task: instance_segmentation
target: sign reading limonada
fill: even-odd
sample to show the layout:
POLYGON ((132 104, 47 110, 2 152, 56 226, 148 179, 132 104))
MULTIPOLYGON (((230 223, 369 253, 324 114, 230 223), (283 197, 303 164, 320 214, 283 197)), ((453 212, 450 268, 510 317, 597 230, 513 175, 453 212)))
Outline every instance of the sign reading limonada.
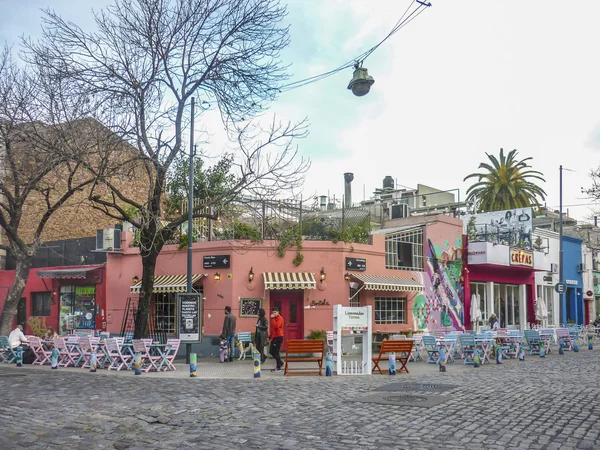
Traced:
POLYGON ((524 250, 519 248, 510 248, 510 265, 522 266, 529 267, 533 267, 533 251, 524 250))
POLYGON ((368 319, 365 308, 356 308, 346 307, 341 310, 342 313, 339 317, 340 323, 343 328, 366 328, 368 325, 368 319))
POLYGON ((195 293, 178 293, 179 317, 178 332, 180 341, 201 341, 201 335, 200 331, 201 323, 201 303, 202 295, 195 293))

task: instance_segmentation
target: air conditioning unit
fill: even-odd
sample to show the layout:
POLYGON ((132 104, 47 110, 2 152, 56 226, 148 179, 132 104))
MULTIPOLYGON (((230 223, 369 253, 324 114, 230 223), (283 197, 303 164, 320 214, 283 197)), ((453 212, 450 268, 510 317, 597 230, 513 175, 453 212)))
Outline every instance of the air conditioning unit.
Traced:
POLYGON ((551 263, 551 268, 550 272, 555 274, 558 273, 558 264, 554 263, 551 263))
POLYGON ((96 243, 96 251, 117 251, 121 250, 121 231, 117 229, 111 228, 97 230, 96 243))
POLYGON ((586 271, 586 268, 584 263, 579 263, 581 264, 578 264, 577 268, 578 272, 580 272, 581 273, 586 271))
POLYGON ((600 278, 598 277, 593 277, 593 283, 596 287, 596 285, 600 285, 600 278))
POLYGON ((401 218, 405 218, 409 217, 409 208, 407 204, 399 204, 395 205, 392 205, 391 210, 391 218, 394 219, 401 218))

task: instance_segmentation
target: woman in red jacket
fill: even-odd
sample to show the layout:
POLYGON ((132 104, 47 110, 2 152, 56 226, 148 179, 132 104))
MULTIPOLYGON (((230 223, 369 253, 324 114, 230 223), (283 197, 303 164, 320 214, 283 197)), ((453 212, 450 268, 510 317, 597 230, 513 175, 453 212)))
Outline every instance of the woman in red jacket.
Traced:
POLYGON ((271 370, 275 372, 280 371, 283 364, 280 357, 280 349, 283 342, 284 335, 283 331, 284 321, 280 314, 278 308, 273 308, 271 316, 269 333, 270 347, 269 352, 273 357, 276 361, 276 368, 271 370))

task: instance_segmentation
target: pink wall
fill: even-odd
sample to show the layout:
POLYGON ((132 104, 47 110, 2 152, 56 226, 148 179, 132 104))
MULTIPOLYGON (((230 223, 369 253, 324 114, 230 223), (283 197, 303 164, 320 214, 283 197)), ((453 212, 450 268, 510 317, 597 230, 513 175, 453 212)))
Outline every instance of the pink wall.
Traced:
MULTIPOLYGON (((238 316, 237 325, 239 331, 254 331, 256 318, 239 318, 239 298, 264 298, 263 308, 269 312, 269 291, 264 289, 263 272, 313 272, 317 281, 317 289, 304 291, 304 307, 303 312, 304 336, 312 329, 331 330, 333 325, 333 304, 349 305, 349 282, 344 279, 346 257, 366 258, 367 262, 367 274, 410 278, 421 281, 421 273, 385 269, 384 235, 373 235, 373 245, 334 243, 326 241, 304 241, 302 252, 304 259, 299 267, 295 267, 292 262, 296 253, 295 249, 289 249, 283 258, 277 257, 276 242, 269 241, 258 244, 222 241, 195 243, 193 247, 193 273, 208 274, 201 282, 205 298, 204 309, 204 335, 218 335, 221 331, 225 306, 230 304, 234 315, 238 316), (231 255, 231 269, 203 270, 203 255, 231 255), (322 284, 317 280, 322 266, 326 271, 326 280, 322 284), (310 303, 314 300, 319 301, 326 300, 329 305, 311 307, 310 303), (252 266, 255 277, 253 283, 248 283, 248 272, 252 266), (213 278, 215 272, 220 272, 221 280, 216 282, 213 278)), ((119 332, 127 298, 137 294, 129 294, 133 276, 142 277, 141 261, 137 249, 125 247, 125 254, 109 254, 107 264, 108 331, 119 332)), ((186 274, 187 256, 186 251, 178 251, 176 244, 163 248, 157 264, 156 275, 167 275, 186 274)), ((373 326, 381 331, 398 331, 412 328, 412 305, 415 295, 408 292, 407 324, 373 326)), ((361 299, 363 305, 373 305, 374 297, 383 293, 362 290, 361 299)), ((385 296, 406 296, 406 293, 386 293, 385 296)), ((129 239, 128 233, 124 233, 124 239, 129 239)))

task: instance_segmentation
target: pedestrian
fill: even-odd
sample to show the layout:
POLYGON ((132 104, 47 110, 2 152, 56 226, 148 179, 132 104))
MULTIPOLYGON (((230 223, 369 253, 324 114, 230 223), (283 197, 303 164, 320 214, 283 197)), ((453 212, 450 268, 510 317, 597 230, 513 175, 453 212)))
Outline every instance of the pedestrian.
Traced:
POLYGON ((13 350, 17 348, 22 346, 22 344, 27 344, 28 340, 23 333, 23 325, 18 325, 9 335, 8 339, 10 345, 13 350))
POLYGON ((499 326, 497 317, 495 313, 492 313, 489 319, 489 328, 493 330, 496 330, 499 326))
POLYGON ((264 354, 264 348, 268 340, 268 322, 266 318, 265 310, 261 308, 259 311, 259 316, 256 324, 255 337, 255 345, 260 355, 261 361, 263 365, 267 358, 264 354))
POLYGON ((235 355, 235 342, 236 322, 236 318, 231 312, 231 306, 226 306, 224 310, 225 316, 223 326, 222 334, 227 341, 229 349, 229 356, 228 361, 232 362, 235 355))
POLYGON ((270 343, 270 353, 276 361, 276 368, 271 370, 274 372, 280 371, 283 364, 280 357, 280 349, 283 342, 284 337, 283 330, 284 321, 280 314, 278 308, 274 308, 271 315, 270 326, 270 333, 269 337, 270 343))

